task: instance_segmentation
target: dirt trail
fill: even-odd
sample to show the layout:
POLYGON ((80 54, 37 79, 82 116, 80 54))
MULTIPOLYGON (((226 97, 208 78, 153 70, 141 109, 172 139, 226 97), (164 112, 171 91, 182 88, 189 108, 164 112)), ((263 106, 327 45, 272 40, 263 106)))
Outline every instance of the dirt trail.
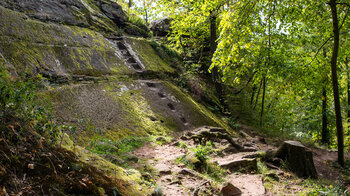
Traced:
MULTIPOLYGON (((184 139, 186 140, 178 139, 178 140, 160 145, 153 142, 147 144, 132 153, 139 158, 144 160, 156 170, 156 174, 152 180, 161 188, 163 195, 169 196, 194 195, 219 195, 221 188, 226 181, 240 189, 242 196, 254 196, 273 195, 278 193, 273 194, 264 187, 264 176, 256 170, 239 170, 239 172, 227 170, 227 173, 220 182, 213 180, 209 176, 194 170, 187 168, 184 164, 176 160, 180 157, 191 154, 191 149, 195 148, 197 144, 192 140, 184 139), (180 142, 183 148, 179 147, 180 142)), ((331 167, 329 163, 336 159, 335 152, 330 152, 320 149, 313 149, 315 166, 318 172, 320 178, 325 178, 331 180, 340 180, 340 173, 331 167)), ((231 162, 244 159, 248 156, 258 154, 255 152, 238 152, 231 149, 226 141, 216 141, 213 148, 217 153, 211 154, 209 159, 211 163, 215 163, 221 165, 226 162, 231 162)), ((245 139, 238 139, 237 142, 246 147, 254 148, 260 151, 264 151, 276 149, 276 146, 267 144, 263 138, 259 137, 252 137, 247 134, 245 139)), ((291 182, 287 185, 279 184, 276 190, 285 190, 289 194, 300 194, 303 190, 303 179, 291 182)), ((282 181, 289 181, 294 174, 277 169, 272 172, 282 181)))
MULTIPOLYGON (((186 154, 188 150, 179 147, 173 143, 161 145, 159 145, 152 143, 150 143, 133 152, 133 154, 142 159, 148 160, 148 163, 153 166, 156 171, 157 169, 158 177, 156 178, 156 182, 162 189, 163 195, 171 196, 192 195, 197 188, 204 183, 212 180, 196 171, 186 168, 185 164, 176 163, 176 159, 186 154)), ((262 177, 254 172, 255 173, 243 174, 237 174, 233 173, 228 175, 223 180, 231 183, 242 191, 242 196, 249 196, 266 195, 265 187, 263 186, 262 177)), ((218 157, 214 156, 209 160, 223 162, 247 155, 248 153, 236 153, 229 156, 218 157)), ((221 185, 213 182, 211 188, 216 190, 209 190, 217 195, 221 185)), ((190 148, 192 148, 196 145, 191 141, 186 141, 180 140, 190 148)), ((217 146, 218 149, 223 146, 217 146)))

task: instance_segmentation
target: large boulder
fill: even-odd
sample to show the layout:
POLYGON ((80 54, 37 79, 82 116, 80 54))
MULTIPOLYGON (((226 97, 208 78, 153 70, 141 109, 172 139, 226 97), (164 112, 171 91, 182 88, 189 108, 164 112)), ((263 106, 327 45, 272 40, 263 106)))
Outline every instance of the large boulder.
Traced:
POLYGON ((165 18, 164 18, 152 21, 150 26, 150 30, 155 34, 153 35, 160 36, 164 36, 168 35, 171 30, 171 27, 170 29, 172 19, 171 19, 167 17, 165 18))
POLYGON ((81 13, 85 8, 81 1, 73 0, 42 0, 38 1, 34 0, 0 0, 0 6, 17 11, 24 13, 29 17, 33 19, 39 20, 45 22, 49 21, 50 22, 59 23, 78 26, 88 26, 88 22, 86 18, 81 13))
POLYGON ((99 2, 99 6, 102 12, 118 26, 121 27, 125 26, 125 24, 127 21, 127 17, 121 6, 115 2, 111 2, 101 1, 99 2))
POLYGON ((306 177, 317 178, 317 172, 314 165, 312 151, 304 146, 304 145, 297 141, 284 141, 284 142, 275 153, 275 158, 277 158, 281 159, 285 161, 288 168, 289 169, 294 172, 297 176, 302 177, 306 177))

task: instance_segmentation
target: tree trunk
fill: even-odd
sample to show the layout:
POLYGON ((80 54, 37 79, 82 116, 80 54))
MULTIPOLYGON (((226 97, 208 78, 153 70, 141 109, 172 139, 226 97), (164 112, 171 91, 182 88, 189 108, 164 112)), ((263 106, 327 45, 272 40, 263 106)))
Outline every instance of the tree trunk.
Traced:
POLYGON ((350 130, 349 132, 350 124, 350 80, 349 67, 348 62, 349 64, 349 60, 350 59, 346 58, 346 63, 345 61, 347 73, 347 100, 348 98, 347 103, 348 104, 347 107, 348 107, 347 112, 347 132, 348 130, 347 134, 350 135, 350 130))
POLYGON ((254 97, 256 89, 256 88, 255 84, 252 89, 252 93, 250 101, 250 105, 252 106, 253 105, 254 97))
POLYGON ((321 141, 324 145, 325 144, 329 145, 330 143, 329 138, 330 140, 329 133, 327 126, 327 96, 326 89, 327 88, 323 87, 322 92, 322 126, 321 141))
POLYGON ((148 12, 146 8, 145 13, 145 20, 147 26, 148 24, 148 12))
POLYGON ((212 58, 217 48, 217 44, 216 41, 217 37, 216 32, 217 31, 216 22, 217 17, 213 14, 211 14, 210 19, 210 55, 212 58))
POLYGON ((336 119, 337 134, 338 146, 338 161, 341 166, 344 166, 344 144, 342 120, 341 113, 341 109, 339 95, 338 83, 337 74, 337 61, 339 46, 340 35, 339 34, 339 23, 337 13, 337 5, 336 0, 330 0, 329 4, 331 9, 332 15, 333 24, 334 40, 333 52, 331 61, 332 77, 333 88, 334 102, 335 111, 336 119))
MULTIPOLYGON (((212 13, 211 12, 210 19, 210 57, 214 57, 213 56, 217 48, 217 42, 216 44, 217 34, 217 30, 216 21, 217 17, 212 13)), ((222 106, 223 104, 224 106, 223 95, 223 91, 222 86, 219 75, 218 69, 217 67, 213 67, 211 71, 212 79, 213 82, 217 93, 217 95, 222 106)))
MULTIPOLYGON (((272 14, 271 14, 268 19, 268 56, 267 67, 271 66, 271 20, 272 14)), ((263 78, 263 88, 262 103, 261 107, 260 122, 260 127, 263 127, 263 123, 264 107, 265 102, 266 86, 266 72, 263 78)), ((269 10, 271 8, 270 6, 269 10)))
MULTIPOLYGON (((325 74, 324 79, 322 93, 322 126, 321 139, 321 143, 329 145, 330 143, 330 135, 329 131, 327 127, 328 126, 327 115, 327 92, 326 87, 328 79, 327 73, 325 69, 325 74)), ((327 51, 324 47, 323 49, 323 53, 325 60, 327 57, 327 51)))
POLYGON ((313 178, 317 178, 317 172, 314 165, 313 158, 312 150, 309 149, 299 142, 295 141, 284 141, 284 142, 275 153, 274 157, 277 158, 284 160, 287 167, 289 169, 297 175, 297 176, 302 177, 309 178, 307 177, 313 178))
POLYGON ((132 4, 132 0, 129 0, 128 3, 128 7, 131 8, 132 4))
POLYGON ((261 107, 260 122, 260 127, 263 127, 263 121, 264 107, 265 101, 266 85, 266 76, 264 76, 263 81, 263 87, 262 102, 261 107))
POLYGON ((261 79, 259 87, 257 94, 255 103, 253 109, 254 111, 256 107, 258 102, 261 89, 263 81, 263 79, 261 79))

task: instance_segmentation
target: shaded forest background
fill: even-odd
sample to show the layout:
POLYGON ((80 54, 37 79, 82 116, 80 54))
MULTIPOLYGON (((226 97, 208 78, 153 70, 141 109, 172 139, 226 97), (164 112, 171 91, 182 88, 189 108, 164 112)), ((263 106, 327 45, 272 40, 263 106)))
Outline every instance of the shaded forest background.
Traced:
POLYGON ((187 79, 193 73, 198 73, 210 77, 215 85, 220 104, 230 112, 235 110, 234 104, 237 99, 244 100, 244 112, 231 121, 242 120, 254 123, 270 134, 292 136, 307 141, 339 149, 339 162, 344 163, 342 154, 344 142, 346 151, 349 145, 350 100, 349 95, 349 22, 348 15, 350 6, 348 0, 339 1, 335 0, 327 1, 282 1, 273 0, 251 1, 247 0, 239 1, 216 0, 212 1, 193 0, 151 1, 126 1, 129 7, 138 15, 144 18, 143 23, 148 24, 150 20, 166 17, 171 19, 171 30, 164 42, 182 54, 187 62, 187 79))

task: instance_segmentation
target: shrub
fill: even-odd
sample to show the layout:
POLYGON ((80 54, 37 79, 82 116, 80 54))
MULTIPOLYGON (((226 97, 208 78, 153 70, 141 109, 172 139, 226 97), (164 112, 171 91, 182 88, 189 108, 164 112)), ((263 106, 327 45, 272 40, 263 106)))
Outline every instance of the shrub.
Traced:
POLYGON ((42 134, 44 131, 48 130, 52 131, 50 135, 55 135, 54 131, 53 126, 50 120, 51 118, 51 108, 48 104, 48 101, 38 94, 39 85, 42 80, 41 76, 30 77, 22 79, 16 78, 15 80, 5 69, 0 69, 0 120, 1 124, 5 125, 11 122, 22 122, 22 124, 30 125, 37 131, 42 134))

